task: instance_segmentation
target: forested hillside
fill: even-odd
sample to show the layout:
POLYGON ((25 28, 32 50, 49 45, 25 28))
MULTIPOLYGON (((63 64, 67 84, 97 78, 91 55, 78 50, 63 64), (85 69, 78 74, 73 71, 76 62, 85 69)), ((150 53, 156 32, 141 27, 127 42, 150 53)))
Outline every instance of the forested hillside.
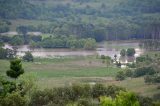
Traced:
POLYGON ((0 0, 0 15, 1 19, 7 19, 11 20, 15 19, 40 20, 46 20, 50 21, 50 25, 41 25, 27 26, 29 31, 39 31, 45 33, 52 33, 56 35, 74 35, 81 38, 94 38, 98 41, 107 40, 130 39, 137 38, 156 39, 160 39, 160 0, 102 0, 0 0))

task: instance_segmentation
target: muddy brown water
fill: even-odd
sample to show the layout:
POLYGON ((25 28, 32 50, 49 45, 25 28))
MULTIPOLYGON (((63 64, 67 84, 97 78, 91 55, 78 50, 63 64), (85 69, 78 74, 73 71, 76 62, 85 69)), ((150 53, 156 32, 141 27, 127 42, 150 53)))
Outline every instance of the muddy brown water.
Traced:
MULTIPOLYGON (((140 49, 139 46, 139 42, 127 41, 115 42, 116 41, 112 42, 107 42, 109 43, 104 42, 99 44, 98 45, 96 49, 97 50, 91 51, 83 50, 79 50, 63 49, 51 49, 41 48, 37 48, 33 49, 28 46, 30 45, 27 45, 17 46, 17 54, 18 56, 22 56, 26 53, 25 52, 29 51, 34 55, 32 56, 39 57, 48 58, 52 57, 63 56, 81 56, 98 55, 104 55, 109 56, 113 58, 114 58, 115 53, 117 55, 117 59, 124 63, 131 62, 135 61, 135 58, 139 56, 144 53, 144 50, 140 49), (123 48, 135 48, 136 52, 135 56, 133 57, 121 57, 120 54, 120 50, 123 48)), ((13 46, 9 45, 10 44, 5 44, 4 48, 14 49, 13 48, 13 46)))

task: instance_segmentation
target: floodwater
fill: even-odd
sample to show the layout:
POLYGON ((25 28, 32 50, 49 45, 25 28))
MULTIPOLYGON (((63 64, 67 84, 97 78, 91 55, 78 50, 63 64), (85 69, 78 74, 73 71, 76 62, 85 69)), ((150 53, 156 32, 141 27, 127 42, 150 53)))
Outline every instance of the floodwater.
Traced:
MULTIPOLYGON (((109 56, 113 58, 114 58, 114 55, 117 55, 117 59, 121 61, 122 63, 126 63, 135 61, 135 58, 139 56, 144 52, 143 50, 139 48, 139 42, 135 41, 124 41, 118 42, 112 41, 114 42, 106 42, 98 44, 96 50, 91 51, 83 50, 79 50, 63 49, 52 49, 36 48, 34 49, 29 47, 28 45, 19 46, 15 47, 17 48, 17 54, 18 56, 22 56, 26 53, 25 52, 29 51, 31 52, 33 56, 38 57, 48 57, 46 58, 61 56, 81 56, 98 55, 102 55, 109 56), (136 52, 135 56, 133 57, 121 57, 120 54, 120 50, 124 48, 124 49, 131 48, 135 48, 136 52)), ((15 48, 7 44, 5 44, 4 48, 14 49, 12 48, 15 48)))

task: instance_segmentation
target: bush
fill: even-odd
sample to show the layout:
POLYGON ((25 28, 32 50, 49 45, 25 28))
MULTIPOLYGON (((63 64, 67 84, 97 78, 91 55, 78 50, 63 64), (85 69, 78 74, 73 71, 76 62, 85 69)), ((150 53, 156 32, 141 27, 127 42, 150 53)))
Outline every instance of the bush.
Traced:
POLYGON ((143 56, 138 57, 136 58, 136 62, 143 62, 147 59, 143 56))
POLYGON ((107 91, 105 86, 101 84, 97 84, 93 86, 92 91, 93 98, 97 98, 106 94, 107 91))
POLYGON ((152 83, 153 81, 152 77, 148 75, 144 77, 145 83, 152 83))
POLYGON ((153 100, 150 98, 149 97, 137 96, 138 98, 139 104, 140 102, 140 106, 155 106, 153 104, 153 100))
POLYGON ((53 92, 49 90, 50 91, 44 90, 46 91, 37 91, 32 94, 30 104, 28 105, 33 106, 42 106, 48 104, 50 100, 49 99, 50 94, 53 92))
POLYGON ((23 60, 29 62, 33 62, 34 61, 33 54, 32 56, 31 52, 27 51, 29 52, 25 52, 25 55, 23 56, 23 60))
POLYGON ((134 63, 127 63, 127 66, 130 68, 136 68, 136 64, 134 63))
POLYGON ((0 106, 25 106, 27 102, 26 98, 21 96, 18 92, 13 92, 15 93, 7 94, 4 98, 0 98, 0 106))
POLYGON ((109 86, 108 85, 106 89, 107 93, 106 91, 106 96, 111 96, 109 97, 115 98, 117 94, 121 91, 127 91, 123 88, 118 86, 112 85, 109 86))
POLYGON ((124 57, 125 55, 126 57, 126 51, 127 50, 123 49, 120 51, 120 55, 124 57))
POLYGON ((131 69, 126 69, 125 71, 125 75, 128 77, 132 77, 133 75, 133 73, 131 69))
POLYGON ((11 93, 16 90, 16 83, 11 81, 7 80, 8 79, 2 76, 0 76, 0 96, 4 97, 4 95, 5 97, 7 93, 11 93))
POLYGON ((79 99, 77 103, 77 106, 93 106, 91 100, 85 99, 79 99))
POLYGON ((105 59, 106 58, 105 55, 101 55, 101 59, 105 59))
POLYGON ((117 62, 116 60, 116 65, 117 67, 121 67, 121 62, 117 62))
POLYGON ((156 73, 155 69, 153 67, 149 66, 150 67, 145 67, 137 68, 134 72, 134 77, 138 77, 146 75, 152 75, 156 73))
POLYGON ((145 83, 160 83, 160 76, 156 75, 154 76, 148 75, 144 77, 145 83))
POLYGON ((153 96, 153 98, 155 101, 158 100, 156 101, 160 100, 160 93, 155 94, 153 96))
POLYGON ((125 80, 126 77, 124 72, 123 71, 119 71, 116 76, 116 80, 119 81, 125 80))

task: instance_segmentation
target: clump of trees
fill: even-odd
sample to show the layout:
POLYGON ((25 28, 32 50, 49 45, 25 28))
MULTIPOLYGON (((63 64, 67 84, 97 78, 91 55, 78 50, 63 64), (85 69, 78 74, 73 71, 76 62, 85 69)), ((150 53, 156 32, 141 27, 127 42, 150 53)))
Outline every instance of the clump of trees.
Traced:
POLYGON ((90 38, 86 39, 77 39, 72 37, 68 37, 62 36, 64 37, 52 37, 43 39, 41 43, 40 41, 40 46, 44 48, 69 48, 74 49, 79 48, 83 48, 87 50, 92 50, 96 48, 96 42, 95 40, 90 38))
POLYGON ((9 49, 5 49, 1 47, 0 48, 0 59, 12 59, 16 57, 16 51, 9 49))
POLYGON ((123 57, 126 56, 134 56, 136 52, 134 48, 128 48, 127 50, 123 49, 120 51, 120 55, 123 57))

